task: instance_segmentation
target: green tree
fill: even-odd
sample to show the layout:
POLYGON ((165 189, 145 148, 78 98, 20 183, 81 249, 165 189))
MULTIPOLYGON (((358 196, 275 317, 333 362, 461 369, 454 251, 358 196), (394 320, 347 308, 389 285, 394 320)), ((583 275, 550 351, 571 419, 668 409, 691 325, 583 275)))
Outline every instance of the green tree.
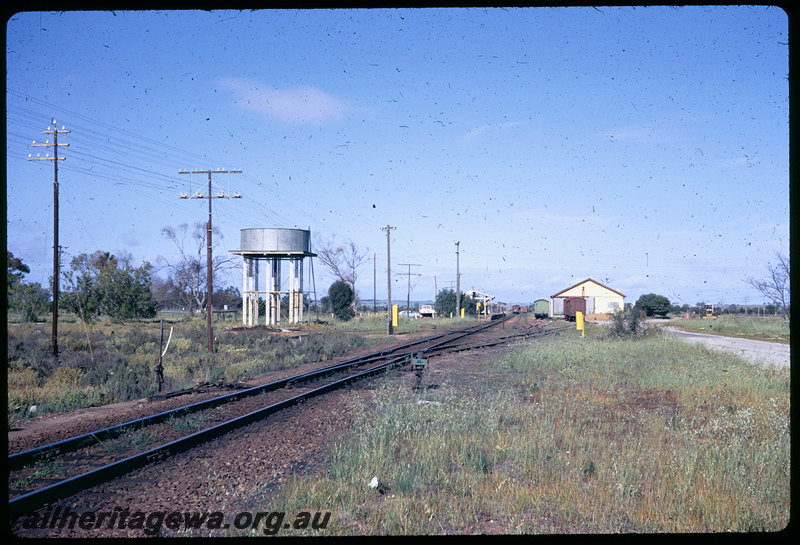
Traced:
POLYGON ((319 301, 319 311, 325 313, 331 312, 332 306, 331 308, 330 297, 326 295, 322 297, 319 301))
POLYGON ((150 291, 152 265, 146 262, 137 269, 130 265, 130 256, 123 256, 119 259, 107 252, 97 251, 91 254, 82 254, 72 259, 70 271, 65 272, 66 283, 68 290, 64 295, 64 307, 74 312, 84 321, 88 322, 101 315, 105 315, 116 321, 153 317, 156 313, 156 307, 150 291))
POLYGON ((355 297, 355 293, 349 284, 340 280, 333 283, 328 290, 328 295, 335 316, 340 320, 347 321, 354 317, 355 313, 352 307, 355 297))
MULTIPOLYGON (((438 316, 444 317, 448 317, 452 314, 456 318, 456 307, 457 303, 456 292, 451 289, 442 289, 437 295, 435 303, 435 309, 438 316)), ((464 310, 465 316, 469 316, 475 313, 476 306, 476 302, 473 298, 469 297, 462 293, 461 296, 461 305, 464 310)))
POLYGON ((242 308, 242 298, 240 290, 233 286, 229 286, 221 290, 215 290, 213 294, 213 306, 217 309, 222 309, 226 304, 230 310, 237 310, 242 308))
POLYGON ((30 272, 29 267, 23 263, 21 259, 14 256, 13 253, 7 250, 7 278, 8 288, 11 289, 12 285, 21 281, 24 275, 30 272))
POLYGON ((644 295, 642 295, 637 301, 634 306, 634 312, 644 312, 647 317, 658 316, 666 316, 671 308, 671 303, 666 297, 652 293, 644 295))
POLYGON ((34 322, 38 320, 40 314, 44 313, 50 309, 50 302, 51 294, 38 283, 26 284, 22 282, 24 275, 30 272, 29 267, 23 263, 21 259, 14 256, 12 252, 7 250, 7 308, 18 311, 22 319, 27 322, 34 322))
POLYGON ((455 316, 457 300, 456 299, 456 294, 454 290, 450 289, 442 289, 437 295, 434 305, 437 315, 441 317, 449 317, 451 314, 455 316))
POLYGON ((9 290, 9 297, 8 304, 9 308, 18 311, 22 319, 26 322, 34 322, 38 320, 40 315, 50 310, 50 301, 51 295, 49 290, 42 288, 39 283, 29 283, 16 282, 9 290))

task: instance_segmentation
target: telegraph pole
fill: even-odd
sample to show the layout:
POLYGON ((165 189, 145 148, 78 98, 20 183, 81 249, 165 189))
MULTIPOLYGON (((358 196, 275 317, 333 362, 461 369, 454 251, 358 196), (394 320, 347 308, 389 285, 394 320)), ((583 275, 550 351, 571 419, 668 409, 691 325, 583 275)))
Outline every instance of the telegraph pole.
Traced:
POLYGON ((373 257, 373 312, 375 313, 377 312, 376 305, 376 252, 374 252, 373 257))
POLYGON ((60 131, 56 127, 56 120, 53 118, 52 125, 42 134, 53 134, 53 142, 37 143, 34 139, 32 147, 53 147, 53 156, 48 153, 43 158, 38 154, 34 158, 30 153, 27 160, 52 160, 54 167, 54 236, 53 281, 52 285, 53 291, 52 324, 51 351, 53 358, 57 358, 58 354, 57 327, 60 278, 59 215, 58 160, 65 160, 65 157, 58 157, 58 147, 69 147, 68 143, 58 144, 58 134, 66 134, 71 132, 63 127, 60 131))
POLYGON ((392 313, 391 284, 391 270, 390 247, 390 232, 397 228, 387 224, 387 226, 380 229, 385 230, 387 235, 387 274, 388 296, 387 302, 388 318, 388 333, 389 335, 393 334, 392 313))
MULTIPOLYGON (((408 273, 397 273, 400 275, 407 275, 408 279, 407 305, 407 311, 410 317, 410 279, 412 275, 411 270, 411 266, 422 266, 418 264, 398 264, 404 266, 408 266, 408 273)), ((422 276, 418 273, 414 273, 413 276, 422 276)))
POLYGON ((461 304, 460 281, 460 274, 459 269, 460 265, 459 258, 460 260, 459 251, 460 241, 455 243, 456 245, 457 264, 456 287, 456 302, 457 306, 456 311, 456 317, 459 318, 461 317, 461 304))
POLYGON ((179 174, 207 174, 208 178, 208 194, 204 195, 198 191, 191 195, 187 193, 181 193, 179 198, 192 199, 200 199, 204 198, 208 200, 207 244, 207 306, 208 352, 209 354, 213 353, 212 298, 213 293, 212 268, 212 198, 241 198, 241 194, 235 193, 229 195, 222 191, 218 192, 217 196, 212 196, 212 174, 222 174, 241 173, 241 170, 223 170, 219 169, 214 171, 209 170, 179 171, 179 174))

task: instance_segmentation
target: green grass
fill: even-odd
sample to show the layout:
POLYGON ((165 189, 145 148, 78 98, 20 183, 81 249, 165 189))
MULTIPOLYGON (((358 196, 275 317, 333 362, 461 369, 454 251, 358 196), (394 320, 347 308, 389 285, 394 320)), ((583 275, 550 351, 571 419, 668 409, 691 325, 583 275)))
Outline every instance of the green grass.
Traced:
POLYGON ((790 339, 790 329, 789 322, 780 317, 763 317, 728 315, 722 315, 715 319, 675 319, 670 321, 669 326, 687 330, 705 333, 789 343, 790 339))
POLYGON ((191 413, 178 416, 174 414, 170 414, 168 421, 169 426, 176 431, 194 431, 203 427, 207 419, 207 415, 200 413, 191 413))
POLYGON ((152 429, 146 428, 138 430, 132 430, 128 431, 120 430, 120 436, 103 442, 102 445, 103 450, 111 454, 119 454, 131 451, 137 451, 148 448, 159 440, 158 434, 152 429))
POLYGON ((283 505, 289 511, 303 505, 334 512, 326 534, 562 533, 775 531, 784 528, 789 520, 790 496, 789 373, 748 365, 740 360, 667 338, 608 341, 562 337, 539 341, 477 370, 466 389, 443 388, 418 395, 406 386, 388 386, 375 394, 374 407, 354 406, 355 426, 329 445, 330 472, 308 481, 296 480, 271 499, 270 507, 283 505), (389 488, 382 494, 366 485, 375 475, 389 488), (429 403, 419 404, 422 394, 429 403))

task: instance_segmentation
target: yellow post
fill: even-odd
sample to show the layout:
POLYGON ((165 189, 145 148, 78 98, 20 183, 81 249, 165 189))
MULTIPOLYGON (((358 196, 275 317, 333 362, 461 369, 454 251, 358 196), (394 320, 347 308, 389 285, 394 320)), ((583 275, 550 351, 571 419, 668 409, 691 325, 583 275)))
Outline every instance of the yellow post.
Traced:
POLYGON ((461 316, 459 317, 464 318, 465 314, 465 310, 462 306, 461 311, 461 316))
POLYGON ((398 315, 399 305, 396 304, 392 306, 392 323, 393 327, 399 326, 398 325, 398 315))
POLYGON ((576 329, 581 331, 581 336, 584 337, 584 316, 582 312, 578 311, 576 313, 576 329))

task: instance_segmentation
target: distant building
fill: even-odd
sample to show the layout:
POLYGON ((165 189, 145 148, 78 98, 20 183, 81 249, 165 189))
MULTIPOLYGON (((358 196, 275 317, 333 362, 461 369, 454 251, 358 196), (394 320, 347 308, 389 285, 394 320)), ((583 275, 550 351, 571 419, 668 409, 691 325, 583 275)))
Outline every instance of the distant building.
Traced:
POLYGON ((427 317, 436 318, 436 311, 433 305, 428 304, 424 304, 419 307, 419 312, 422 317, 427 317))
POLYGON ((550 303, 550 316, 560 316, 564 314, 564 299, 571 297, 583 297, 586 301, 586 314, 614 314, 624 308, 624 301, 625 295, 592 279, 588 278, 561 291, 551 296, 550 303))

